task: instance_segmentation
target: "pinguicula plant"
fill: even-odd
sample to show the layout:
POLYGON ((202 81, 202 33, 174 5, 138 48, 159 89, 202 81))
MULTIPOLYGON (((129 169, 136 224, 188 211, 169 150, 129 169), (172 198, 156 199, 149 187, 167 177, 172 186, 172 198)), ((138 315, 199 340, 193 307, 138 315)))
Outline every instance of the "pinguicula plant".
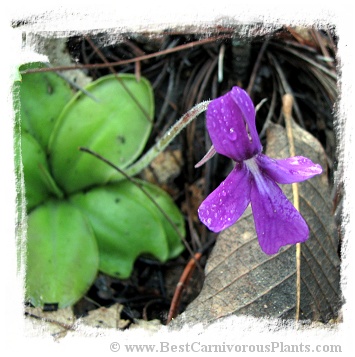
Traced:
POLYGON ((261 249, 267 254, 276 254, 282 246, 304 242, 309 237, 309 230, 305 221, 299 212, 287 198, 277 184, 287 184, 304 181, 322 172, 321 166, 302 156, 297 156, 278 160, 270 158, 262 153, 262 146, 256 128, 254 106, 248 94, 242 89, 234 86, 231 91, 209 103, 206 115, 206 124, 213 146, 207 158, 211 157, 215 152, 234 160, 235 164, 233 169, 225 180, 202 202, 198 210, 199 219, 212 231, 218 232, 234 224, 241 216, 247 207, 251 203, 256 231, 261 249))
MULTIPOLYGON (((24 179, 27 218, 26 253, 26 298, 36 306, 55 303, 62 307, 72 305, 82 297, 92 284, 98 271, 120 278, 130 277, 137 256, 148 254, 163 262, 179 255, 185 247, 181 242, 185 237, 184 219, 174 202, 162 189, 147 182, 130 178, 142 171, 179 133, 188 124, 206 110, 206 126, 212 142, 212 148, 196 166, 200 166, 217 152, 235 161, 234 167, 228 176, 201 204, 198 210, 199 219, 212 231, 219 232, 236 223, 251 202, 257 236, 262 250, 267 254, 275 254, 282 246, 304 242, 309 236, 308 226, 298 211, 286 197, 278 185, 304 181, 322 172, 321 166, 304 157, 299 156, 283 159, 273 159, 263 154, 255 123, 255 108, 249 96, 243 89, 236 87, 219 98, 197 104, 170 128, 152 148, 139 158, 150 135, 154 113, 153 92, 149 82, 143 78, 138 82, 132 74, 104 76, 74 95, 63 79, 53 73, 26 73, 17 85, 19 96, 15 133, 16 165, 18 178, 24 179)), ((44 66, 37 63, 23 66, 22 70, 44 66)))
MULTIPOLYGON (((129 179, 123 173, 141 154, 152 130, 154 114, 154 100, 152 87, 147 79, 143 78, 139 81, 131 74, 107 75, 91 83, 76 94, 61 77, 52 72, 22 73, 22 79, 14 86, 16 117, 15 133, 16 167, 18 181, 24 183, 24 198, 20 189, 18 204, 25 203, 27 219, 26 239, 20 247, 20 257, 26 260, 25 283, 26 299, 34 305, 57 304, 59 308, 72 305, 84 295, 93 283, 99 271, 124 280, 131 275, 135 260, 142 255, 147 255, 163 262, 178 256, 184 249, 182 242, 185 235, 184 218, 170 196, 164 191, 151 183, 136 179, 129 179), (111 165, 79 149, 88 148, 109 161, 111 165)), ((42 68, 45 64, 31 63, 20 67, 21 71, 42 68)))

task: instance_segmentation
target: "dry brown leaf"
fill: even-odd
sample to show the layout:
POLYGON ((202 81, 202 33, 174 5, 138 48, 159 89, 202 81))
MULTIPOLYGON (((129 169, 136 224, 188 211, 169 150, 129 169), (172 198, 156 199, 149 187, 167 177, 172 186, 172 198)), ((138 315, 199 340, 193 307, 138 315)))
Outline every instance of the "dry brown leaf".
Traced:
POLYGON ((182 165, 182 154, 180 150, 172 150, 170 151, 164 151, 159 154, 151 163, 149 167, 143 170, 143 176, 146 180, 156 184, 166 184, 170 182, 180 174, 182 165))
POLYGON ((148 332, 148 331, 152 333, 158 332, 161 328, 163 326, 160 320, 156 319, 147 321, 146 320, 138 319, 140 320, 136 320, 135 323, 131 324, 129 328, 129 330, 136 329, 143 329, 148 332))
MULTIPOLYGON (((263 253, 258 243, 250 207, 249 207, 240 220, 234 225, 220 234, 208 261, 205 271, 206 275, 203 288, 199 296, 187 307, 186 311, 171 323, 171 327, 179 328, 185 324, 208 323, 229 315, 250 315, 256 317, 295 318, 296 290, 296 269, 295 246, 284 247, 277 255, 269 256, 263 253)), ((295 143, 296 155, 303 155, 320 164, 325 169, 323 174, 299 184, 300 204, 300 211, 310 227, 310 239, 302 245, 301 286, 301 319, 328 321, 336 316, 341 302, 338 245, 338 234, 331 210, 332 206, 326 172, 327 163, 323 148, 315 138, 297 125, 293 123, 293 132, 295 143)), ((271 157, 280 158, 289 156, 288 142, 284 128, 273 123, 268 130, 268 141, 267 154, 271 157)), ((282 189, 292 202, 292 185, 284 185, 282 189)))
POLYGON ((124 306, 119 304, 115 304, 108 308, 104 307, 89 311, 88 315, 79 319, 79 323, 87 326, 101 328, 105 328, 124 329, 130 324, 129 320, 121 320, 121 313, 124 306))
POLYGON ((62 309, 58 309, 57 311, 43 311, 43 309, 38 307, 26 307, 25 312, 27 327, 26 332, 36 334, 39 332, 45 335, 50 335, 56 338, 60 338, 65 336, 68 331, 72 329, 75 321, 75 317, 72 308, 70 307, 62 309))

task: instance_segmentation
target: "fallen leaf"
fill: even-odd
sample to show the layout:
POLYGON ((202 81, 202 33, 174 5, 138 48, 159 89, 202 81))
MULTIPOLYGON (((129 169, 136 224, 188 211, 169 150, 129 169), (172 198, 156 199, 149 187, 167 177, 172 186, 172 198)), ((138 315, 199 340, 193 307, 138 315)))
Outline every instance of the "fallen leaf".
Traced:
MULTIPOLYGON (((189 305, 184 313, 171 322, 171 327, 179 328, 185 324, 208 323, 229 315, 248 315, 256 317, 291 319, 295 318, 296 294, 296 261, 295 246, 283 247, 278 254, 270 256, 263 253, 258 243, 250 207, 237 223, 220 234, 206 266, 204 286, 198 297, 189 305)), ((301 294, 300 319, 326 322, 336 317, 340 306, 341 300, 338 247, 339 239, 334 219, 331 213, 332 206, 326 170, 327 164, 323 148, 313 136, 293 123, 293 133, 295 142, 296 154, 305 156, 322 165, 324 170, 323 174, 299 184, 300 210, 310 229, 310 238, 302 245, 301 276, 301 294)), ((289 157, 289 149, 285 129, 273 123, 269 128, 268 137, 267 155, 276 158, 289 157)), ((292 202, 292 185, 285 185, 281 188, 292 202)))
POLYGON ((25 307, 26 325, 26 335, 29 337, 38 335, 38 331, 39 332, 44 335, 50 335, 57 339, 64 337, 67 333, 69 331, 74 329, 75 317, 73 312, 72 307, 65 308, 54 311, 43 311, 43 309, 39 307, 25 307))
POLYGON ((121 313, 123 309, 123 305, 115 304, 108 308, 103 307, 90 311, 87 316, 80 318, 78 322, 81 324, 92 327, 103 328, 125 329, 130 323, 130 321, 121 319, 121 313))
POLYGON ((147 320, 138 319, 140 320, 136 320, 135 323, 134 323, 129 326, 129 330, 138 329, 144 329, 144 331, 152 333, 155 333, 159 331, 162 327, 161 321, 157 319, 146 321, 147 320))
POLYGON ((143 170, 143 178, 150 182, 160 185, 170 183, 180 174, 183 161, 182 154, 180 150, 173 150, 169 151, 164 151, 159 154, 151 163, 149 167, 143 170))
POLYGON ((52 336, 56 342, 65 337, 70 337, 95 335, 96 330, 98 334, 109 333, 112 331, 126 331, 129 327, 129 330, 142 330, 151 334, 158 332, 163 326, 159 320, 146 321, 137 319, 132 324, 130 320, 121 319, 121 314, 124 306, 118 303, 108 307, 101 307, 97 309, 89 311, 87 316, 75 318, 72 307, 61 309, 54 311, 43 311, 43 309, 38 307, 25 307, 26 325, 26 337, 35 337, 40 335, 44 337, 52 336))

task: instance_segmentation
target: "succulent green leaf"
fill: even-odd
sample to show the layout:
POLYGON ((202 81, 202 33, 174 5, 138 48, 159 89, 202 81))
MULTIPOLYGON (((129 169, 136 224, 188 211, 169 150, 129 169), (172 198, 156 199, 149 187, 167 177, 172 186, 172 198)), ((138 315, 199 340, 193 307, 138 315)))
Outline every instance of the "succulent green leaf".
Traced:
MULTIPOLYGON (((22 80, 15 83, 15 88, 17 87, 19 95, 19 100, 16 105, 20 104, 21 128, 25 131, 31 134, 41 145, 45 150, 55 122, 64 107, 72 97, 73 93, 67 82, 55 73, 51 72, 38 72, 36 73, 21 74, 22 80)), ((39 68, 46 67, 43 63, 28 63, 20 67, 20 70, 39 68)))
POLYGON ((101 155, 123 169, 133 162, 141 153, 151 132, 154 109, 153 91, 149 81, 142 77, 139 82, 132 74, 122 74, 117 76, 111 75, 103 77, 91 83, 85 88, 91 95, 90 97, 80 92, 70 102, 64 109, 57 122, 49 142, 50 163, 54 177, 59 184, 68 194, 95 185, 100 185, 110 181, 122 179, 121 175, 108 165, 89 154, 79 151, 79 147, 85 147, 101 155))
POLYGON ((25 132, 20 134, 16 131, 15 136, 15 158, 16 171, 19 176, 22 168, 23 174, 26 203, 26 207, 28 211, 41 203, 50 196, 51 192, 58 197, 62 197, 63 194, 57 186, 50 174, 44 150, 32 135, 25 132))
POLYGON ((79 300, 87 291, 92 284, 97 274, 99 262, 98 249, 94 233, 88 221, 78 209, 67 202, 61 201, 49 201, 33 210, 28 217, 28 222, 26 246, 26 261, 27 265, 26 276, 26 297, 33 305, 42 307, 46 304, 58 304, 59 308, 70 306, 79 300))
POLYGON ((152 256, 164 263, 169 257, 169 247, 166 235, 159 215, 155 212, 146 208, 143 204, 123 188, 123 190, 120 183, 107 185, 99 188, 95 188, 85 193, 79 193, 70 197, 71 202, 81 209, 81 210, 88 218, 96 235, 99 248, 100 260, 100 270, 109 275, 121 278, 128 278, 131 274, 136 258, 143 254, 152 256))
POLYGON ((171 197, 163 190, 157 186, 142 180, 135 180, 142 188, 142 189, 130 181, 128 180, 124 180, 118 186, 120 191, 125 192, 148 209, 154 212, 159 218, 164 228, 168 243, 169 249, 169 259, 175 258, 184 250, 184 246, 181 239, 185 238, 185 224, 183 216, 171 197))

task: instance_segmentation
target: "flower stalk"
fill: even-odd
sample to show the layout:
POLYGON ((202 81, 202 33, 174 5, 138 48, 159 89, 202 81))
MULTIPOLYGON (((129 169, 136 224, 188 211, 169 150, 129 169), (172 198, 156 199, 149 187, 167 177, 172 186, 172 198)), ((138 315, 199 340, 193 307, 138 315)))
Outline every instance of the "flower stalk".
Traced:
POLYGON ((125 173, 130 176, 133 176, 139 173, 151 163, 172 141, 182 130, 202 113, 206 110, 210 102, 211 101, 205 101, 196 105, 181 117, 156 143, 150 150, 135 163, 125 170, 125 173))

